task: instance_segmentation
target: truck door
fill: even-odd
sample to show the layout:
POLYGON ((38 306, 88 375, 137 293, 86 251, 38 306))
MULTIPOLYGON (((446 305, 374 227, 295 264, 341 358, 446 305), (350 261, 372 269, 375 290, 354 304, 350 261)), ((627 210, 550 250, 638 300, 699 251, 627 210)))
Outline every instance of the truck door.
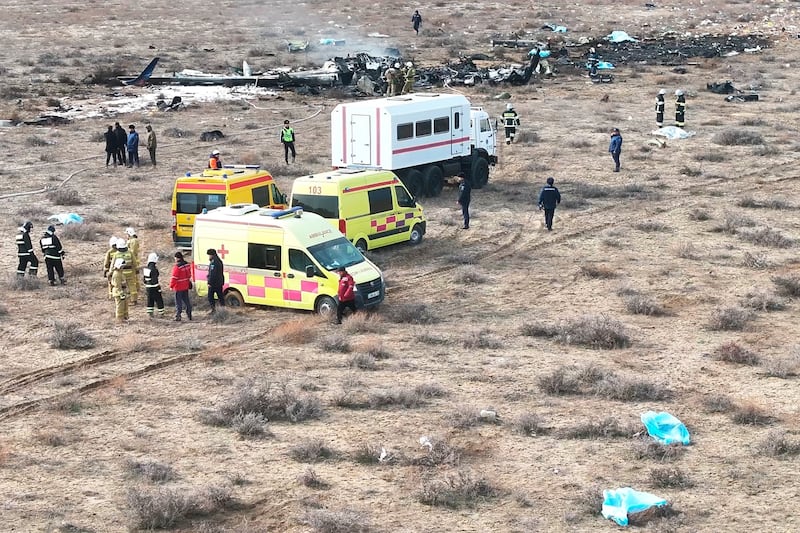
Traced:
POLYGON ((313 310, 316 298, 320 292, 319 287, 326 279, 305 251, 297 249, 289 248, 288 252, 289 268, 286 272, 286 278, 284 282, 284 291, 288 297, 285 306, 313 310), (308 277, 306 271, 307 266, 312 266, 316 274, 312 277, 308 277))
POLYGON ((350 122, 350 163, 358 165, 371 165, 371 117, 368 115, 362 115, 352 114, 350 122))
POLYGON ((280 244, 248 243, 247 301, 258 304, 284 307, 284 293, 280 244))
POLYGON ((463 118, 462 107, 452 107, 450 120, 451 122, 451 155, 462 155, 465 151, 464 140, 457 142, 458 139, 464 139, 463 128, 463 118))

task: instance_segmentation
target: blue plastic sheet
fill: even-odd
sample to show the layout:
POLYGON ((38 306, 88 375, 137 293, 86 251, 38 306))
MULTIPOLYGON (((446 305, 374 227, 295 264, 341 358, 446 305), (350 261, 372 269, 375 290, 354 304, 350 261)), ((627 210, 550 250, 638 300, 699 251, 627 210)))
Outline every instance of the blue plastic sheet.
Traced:
POLYGON ((641 414, 641 420, 647 430, 649 435, 659 442, 666 445, 674 443, 679 443, 686 445, 690 445, 690 436, 688 431, 684 424, 674 416, 666 412, 657 412, 649 411, 641 414))
POLYGON ((608 40, 613 43, 625 42, 626 41, 637 42, 637 40, 625 32, 623 31, 616 30, 611 32, 606 38, 608 40))
POLYGON ((83 223, 83 218, 75 213, 63 213, 49 216, 48 218, 49 221, 55 221, 63 225, 71 224, 75 223, 79 224, 83 223))
POLYGON ((667 500, 649 493, 636 491, 629 487, 612 490, 604 490, 603 495, 602 516, 607 519, 611 519, 619 525, 624 526, 628 526, 628 515, 644 511, 654 506, 659 507, 667 505, 667 500))
POLYGON ((540 50, 539 53, 539 57, 542 58, 546 58, 550 56, 551 54, 552 53, 548 50, 540 50))

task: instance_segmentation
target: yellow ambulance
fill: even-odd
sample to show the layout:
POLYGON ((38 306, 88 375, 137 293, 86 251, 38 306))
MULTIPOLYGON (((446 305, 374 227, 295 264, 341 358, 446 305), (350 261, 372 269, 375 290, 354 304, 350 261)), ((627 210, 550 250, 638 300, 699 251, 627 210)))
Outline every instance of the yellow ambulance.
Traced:
POLYGON ((214 248, 224 265, 225 283, 223 287, 225 302, 232 307, 253 304, 309 310, 325 315, 336 310, 340 266, 345 267, 356 282, 356 305, 360 308, 374 307, 383 301, 386 294, 382 272, 342 235, 317 214, 304 212, 300 207, 286 210, 265 209, 253 204, 236 204, 219 208, 196 216, 192 244, 192 252, 194 285, 199 296, 207 296, 208 249, 214 248))
POLYGON ((325 218, 363 252, 376 248, 406 241, 416 244, 420 243, 426 231, 426 221, 422 208, 396 175, 392 171, 355 169, 340 169, 328 172, 299 177, 294 180, 290 201, 292 207, 302 207, 305 211, 315 213, 325 218))
POLYGON ((255 165, 232 165, 217 169, 207 169, 199 174, 188 173, 183 177, 177 179, 174 186, 172 201, 172 231, 174 243, 178 246, 186 246, 191 242, 193 225, 196 215, 223 206, 239 203, 253 203, 263 207, 282 209, 286 208, 286 199, 277 187, 270 173, 255 165))

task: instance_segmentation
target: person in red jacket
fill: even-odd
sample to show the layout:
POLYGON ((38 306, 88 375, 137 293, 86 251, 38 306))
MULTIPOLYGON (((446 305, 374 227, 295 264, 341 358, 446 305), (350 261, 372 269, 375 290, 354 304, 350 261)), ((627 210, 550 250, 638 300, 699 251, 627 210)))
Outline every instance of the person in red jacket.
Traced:
POLYGON ((189 297, 189 291, 192 287, 191 274, 191 266, 185 261, 182 252, 175 252, 175 264, 172 270, 170 282, 170 287, 175 293, 175 302, 176 310, 175 321, 181 321, 181 315, 185 307, 187 318, 192 321, 192 306, 189 297))
POLYGON ((350 308, 352 312, 356 312, 355 297, 355 283, 353 277, 348 273, 344 267, 340 267, 338 271, 340 276, 338 291, 337 324, 342 324, 342 318, 345 308, 350 308))

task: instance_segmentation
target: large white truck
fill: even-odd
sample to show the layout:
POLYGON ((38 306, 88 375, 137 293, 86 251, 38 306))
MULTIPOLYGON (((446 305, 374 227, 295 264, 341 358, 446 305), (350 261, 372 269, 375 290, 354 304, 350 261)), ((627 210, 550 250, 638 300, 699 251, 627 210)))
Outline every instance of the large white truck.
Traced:
POLYGON ((339 104, 331 112, 331 150, 333 167, 391 170, 399 177, 414 196, 437 196, 441 193, 445 179, 463 171, 474 188, 480 189, 488 182, 490 165, 497 164, 496 135, 487 112, 480 107, 472 106, 465 96, 453 94, 414 93, 406 95, 339 104))

